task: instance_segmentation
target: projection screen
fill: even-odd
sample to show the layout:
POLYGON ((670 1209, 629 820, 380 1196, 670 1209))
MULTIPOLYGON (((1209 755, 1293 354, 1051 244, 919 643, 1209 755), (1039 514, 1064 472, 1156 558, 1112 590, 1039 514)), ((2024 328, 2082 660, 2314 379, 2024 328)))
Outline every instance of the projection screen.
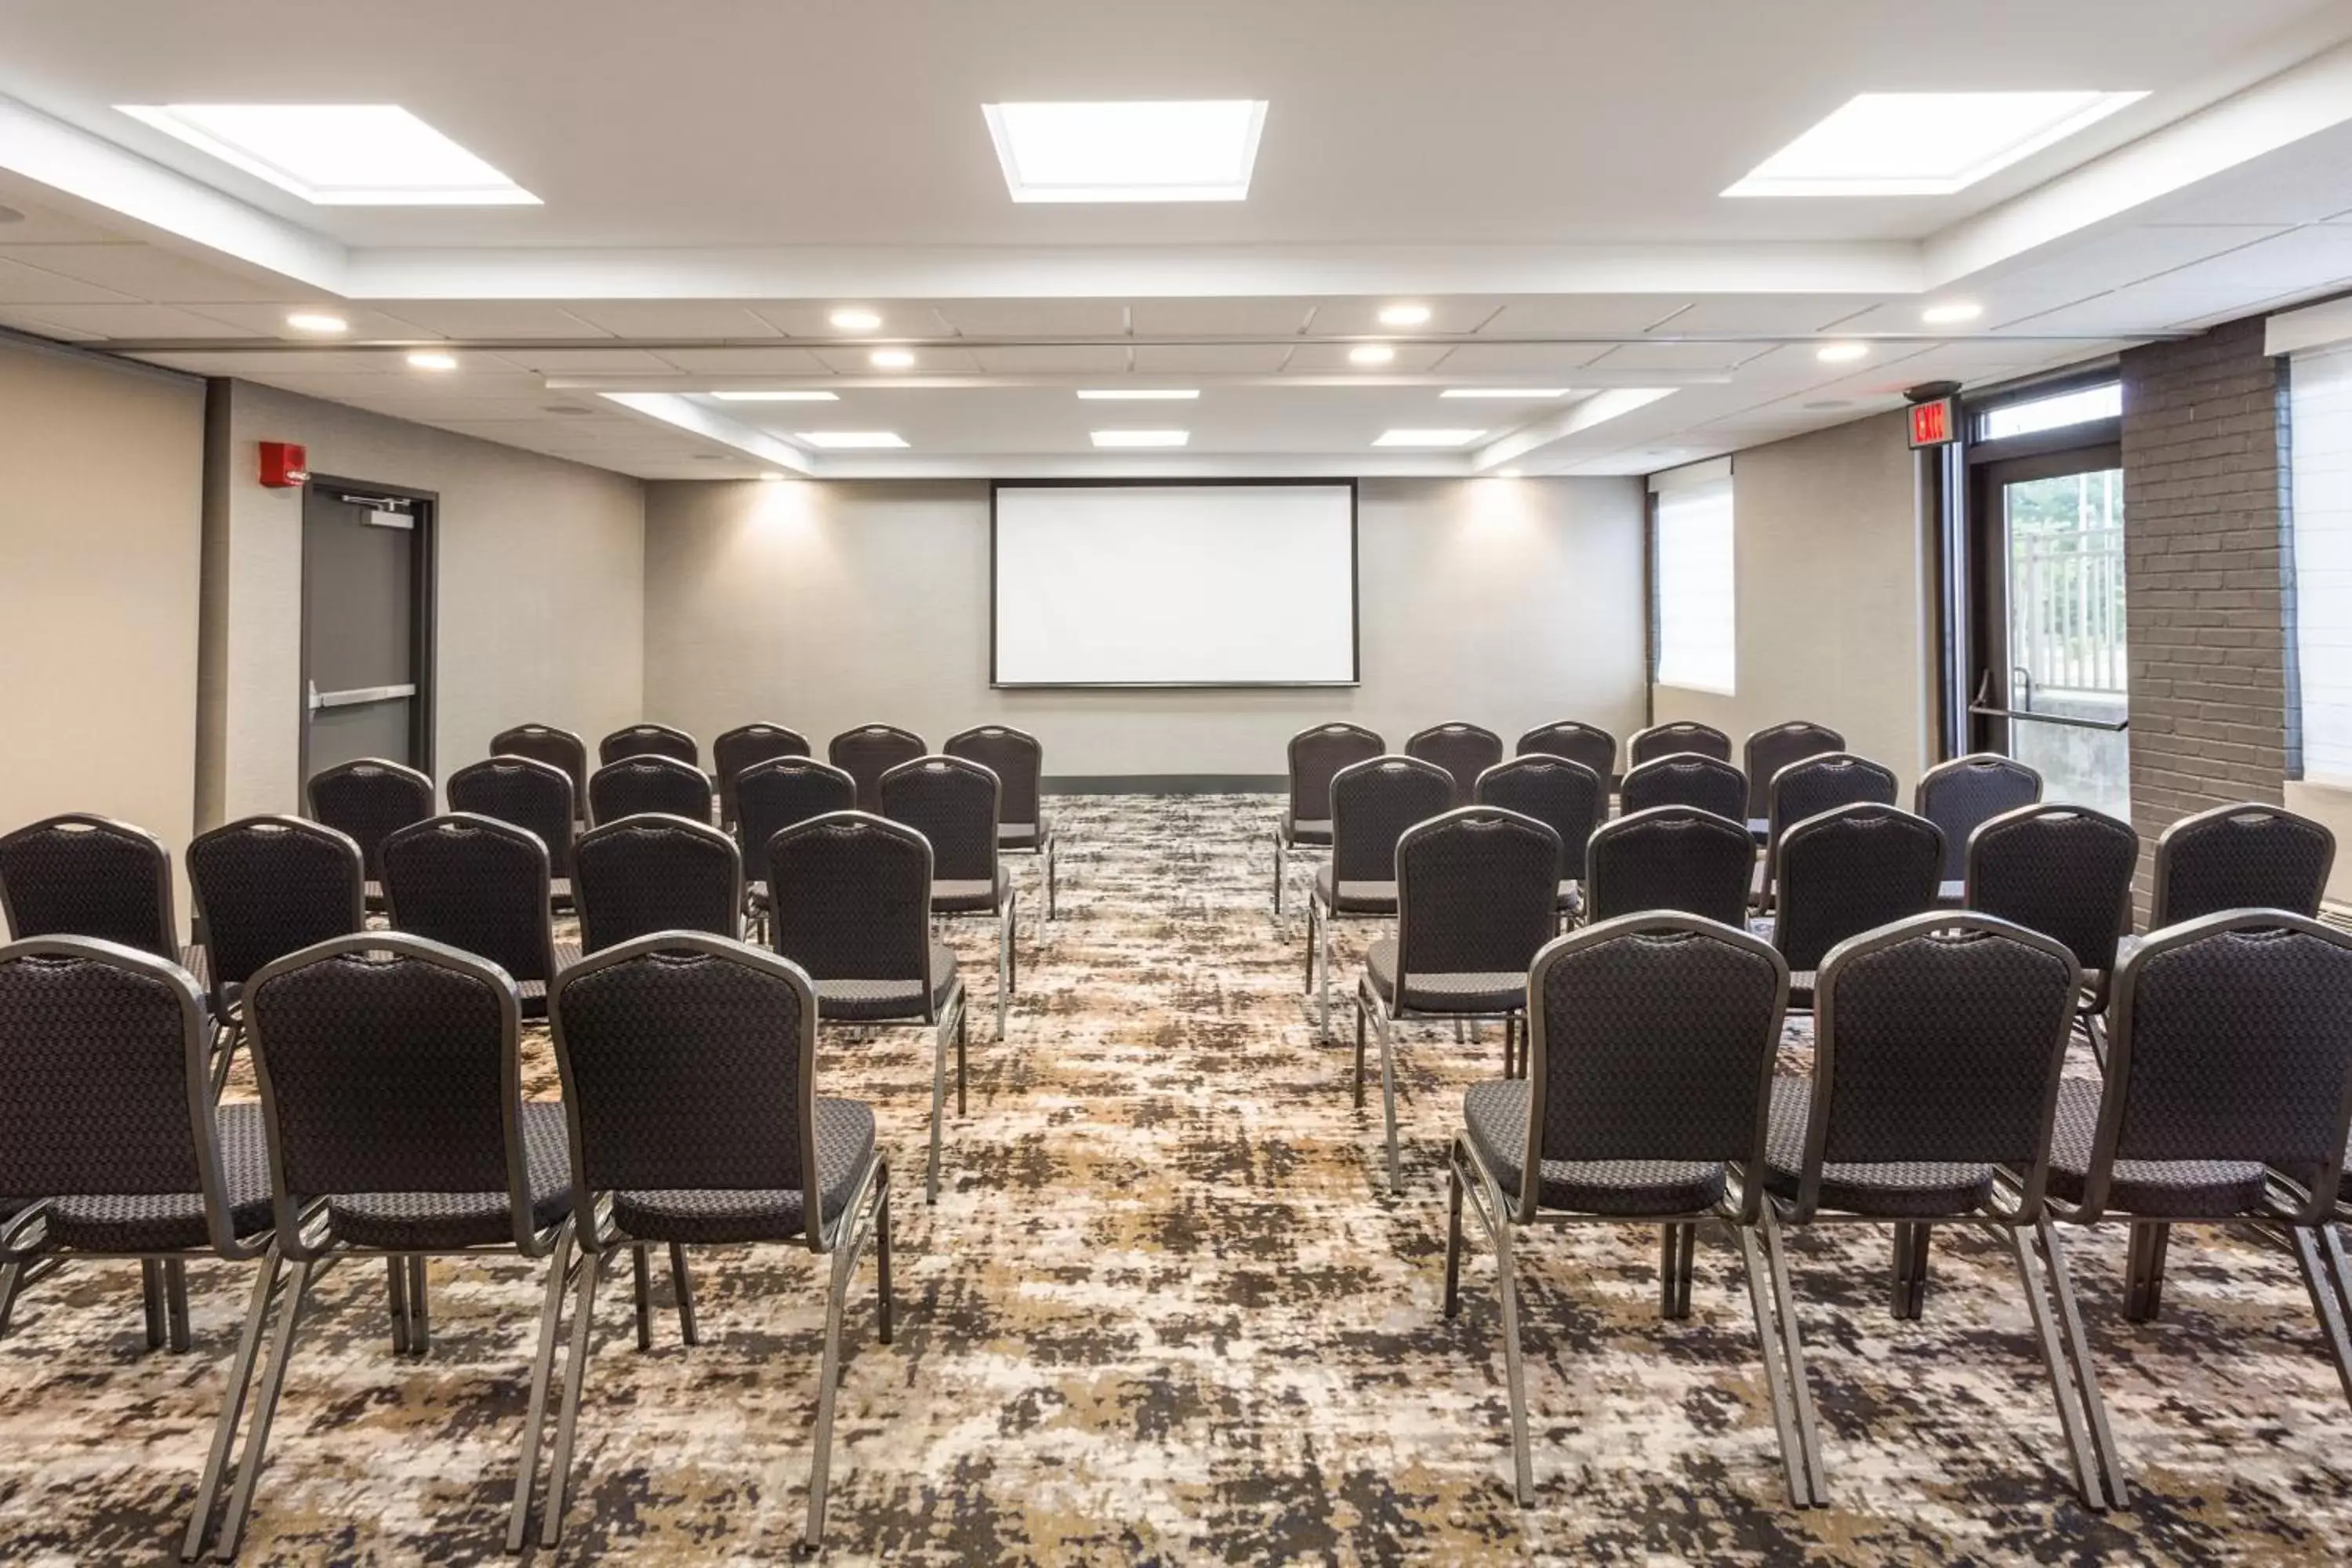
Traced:
POLYGON ((1040 485, 1004 481, 992 486, 992 684, 998 687, 1195 687, 1353 685, 1357 682, 1355 486, 1349 481, 1040 485))

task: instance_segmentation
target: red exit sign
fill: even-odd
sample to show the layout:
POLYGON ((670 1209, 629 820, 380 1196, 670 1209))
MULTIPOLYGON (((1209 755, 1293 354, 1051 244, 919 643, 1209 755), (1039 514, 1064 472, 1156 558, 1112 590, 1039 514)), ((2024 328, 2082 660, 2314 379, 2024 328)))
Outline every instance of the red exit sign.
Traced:
POLYGON ((1909 409, 1909 447, 1915 449, 1948 444, 1958 438, 1958 409, 1957 397, 1947 397, 1912 405, 1909 409))

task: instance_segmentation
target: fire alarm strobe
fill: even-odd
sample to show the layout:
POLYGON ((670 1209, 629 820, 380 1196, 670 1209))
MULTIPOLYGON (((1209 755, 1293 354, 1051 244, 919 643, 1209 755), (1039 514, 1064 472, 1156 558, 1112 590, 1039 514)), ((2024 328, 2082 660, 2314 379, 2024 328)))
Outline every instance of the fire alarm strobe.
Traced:
POLYGON ((260 442, 258 446, 259 454, 260 483, 267 488, 293 488, 304 484, 309 479, 306 448, 301 445, 276 442, 260 442))

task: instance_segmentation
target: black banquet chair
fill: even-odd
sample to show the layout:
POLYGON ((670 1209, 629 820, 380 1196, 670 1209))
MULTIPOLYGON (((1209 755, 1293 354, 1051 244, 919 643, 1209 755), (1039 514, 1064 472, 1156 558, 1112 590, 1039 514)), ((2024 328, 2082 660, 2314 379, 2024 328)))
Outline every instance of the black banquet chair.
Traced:
POLYGON ((2139 837, 2131 825, 2084 807, 2047 803, 2016 808, 1978 826, 1966 847, 1965 908, 2011 921, 2055 940, 2068 949, 2083 973, 2084 992, 2080 1004, 2083 1022, 2095 1047, 2105 1047, 2096 1024, 2105 1008, 2122 936, 2129 930, 2133 879, 2138 858, 2139 837))
POLYGON ((528 723, 506 729, 492 738, 488 751, 491 756, 514 756, 540 762, 559 769, 571 782, 574 805, 584 811, 590 771, 585 743, 576 732, 540 723, 528 723))
POLYGON ((346 835, 322 825, 290 816, 262 816, 226 825, 198 836, 188 847, 187 866, 194 912, 205 934, 206 974, 212 1011, 223 1027, 223 1042, 213 1070, 215 1093, 224 1085, 247 1019, 242 1004, 245 986, 266 963, 314 943, 362 930, 365 923, 365 878, 361 850, 346 835))
POLYGON ((1330 1039, 1331 927, 1338 919, 1391 919, 1396 913, 1395 850, 1407 828, 1444 813, 1453 805, 1454 779, 1437 764, 1405 756, 1381 756, 1342 768, 1333 778, 1330 790, 1334 845, 1330 860, 1316 869, 1310 894, 1304 989, 1314 991, 1320 960, 1319 1035, 1330 1039))
POLYGON ((546 987, 560 969, 579 957, 577 944, 556 942, 549 908, 547 850, 536 836, 504 821, 457 811, 398 831, 383 846, 387 902, 393 929, 442 944, 495 964, 515 984, 525 1016, 544 1016, 546 987))
POLYGON ((739 815, 735 828, 747 878, 749 907, 764 921, 768 902, 767 845, 778 832, 811 818, 856 807, 856 786, 850 775, 828 763, 808 757, 781 757, 752 764, 737 780, 739 815))
POLYGON ((1794 1432, 1794 1393, 1776 1336, 1775 1292, 1758 1247, 1767 1108, 1788 985, 1787 971, 1768 945, 1735 928, 1685 915, 1657 912, 1591 924, 1544 947, 1527 977, 1529 1041, 1526 1076, 1474 1083, 1464 1094, 1464 1128, 1451 1144, 1444 1313, 1451 1320, 1458 1310, 1465 1196, 1496 1251, 1517 1501, 1532 1507, 1535 1494, 1513 1243, 1518 1229, 1547 1223, 1660 1226, 1662 1312, 1668 1320, 1688 1317, 1696 1237, 1702 1222, 1719 1221, 1740 1250, 1789 1489, 1800 1507, 1811 1500, 1808 1448, 1794 1432))
POLYGON ((1846 751, 1845 738, 1834 730, 1808 721, 1791 721, 1753 731, 1744 744, 1744 770, 1749 781, 1748 816, 1751 828, 1761 833, 1769 811, 1771 783, 1781 769, 1806 759, 1827 753, 1841 753, 1846 751))
POLYGON ((1855 804, 1895 805, 1899 785, 1892 771, 1868 759, 1842 752, 1817 753, 1786 764, 1769 783, 1762 825, 1763 855, 1758 869, 1756 889, 1759 907, 1770 908, 1773 892, 1772 876, 1779 841, 1791 825, 1838 807, 1855 804))
POLYGON ((1500 737, 1489 730, 1467 722, 1453 721, 1432 726, 1409 737, 1403 754, 1436 764, 1451 775, 1454 783, 1454 804, 1466 804, 1473 800, 1477 775, 1504 760, 1504 747, 1500 737))
POLYGON ((652 813, 667 814, 707 825, 710 821, 712 795, 709 779, 693 764, 656 754, 641 754, 602 765, 590 778, 588 821, 598 826, 628 816, 652 813))
POLYGON ((1595 827, 1607 815, 1606 775, 1576 760, 1554 752, 1525 752, 1480 773, 1474 790, 1475 804, 1517 812, 1549 826, 1561 841, 1557 903, 1561 914, 1571 919, 1581 913, 1588 843, 1595 827))
POLYGON ((933 863, 930 909, 934 917, 978 917, 994 921, 997 930, 996 1038, 1004 1038, 1008 1003, 1017 984, 1015 949, 1018 929, 1018 900, 1000 860, 997 836, 999 782, 992 772, 978 763, 943 756, 926 756, 894 767, 882 776, 877 790, 882 816, 916 830, 929 845, 933 863))
POLYGON ((1350 723, 1335 721, 1302 731, 1291 737, 1287 748, 1288 794, 1283 817, 1274 829, 1274 911, 1282 915, 1289 859, 1302 849, 1328 849, 1331 842, 1330 781, 1342 768, 1382 755, 1385 742, 1373 731, 1350 723))
POLYGON ((835 735, 828 743, 827 762, 850 775, 856 788, 856 809, 875 814, 880 810, 878 789, 881 776, 892 768, 929 753, 920 735, 891 725, 873 723, 835 735))
POLYGON ((1556 903, 1561 847, 1559 836, 1544 822, 1491 805, 1454 808, 1408 829, 1396 846, 1397 935, 1371 942, 1355 997, 1355 1103, 1362 1105, 1367 1019, 1380 1044, 1388 1184, 1392 1193, 1402 1186, 1396 1114, 1395 1026, 1403 1020, 1503 1021, 1505 1076, 1514 1076, 1518 1022, 1525 1011, 1528 966, 1557 929, 1556 903))
MULTIPOLYGON (((791 963, 720 938, 669 932, 645 936, 587 958, 558 980, 551 1008, 574 1178, 572 1233, 583 1250, 541 1544, 557 1544, 592 1338, 598 1278, 607 1258, 628 1250, 641 1262, 646 1247, 795 1245, 830 1264, 804 1547, 819 1548, 824 1521, 844 1314, 848 1288, 868 1237, 877 1244, 878 1339, 891 1342, 889 1163, 877 1148, 874 1111, 863 1102, 820 1095, 815 1047, 819 1002, 809 978, 791 963)), ((562 1301, 551 1291, 542 1319, 542 1342, 554 1333, 562 1301)))
POLYGON ((1755 855, 1753 838, 1740 821, 1686 805, 1660 805, 1628 813, 1595 829, 1587 847, 1586 921, 1594 922, 1661 910, 1685 913, 1733 927, 1744 927, 1755 855))
POLYGON ((1661 757, 1687 752, 1725 763, 1732 762, 1732 742, 1727 735, 1713 726, 1693 721, 1676 721, 1655 724, 1637 731, 1627 742, 1627 765, 1629 770, 1661 757))
POLYGON ((2316 919, 2332 868, 2336 847, 2332 832, 2322 824, 2276 806, 2245 803, 2211 808, 2176 820, 2159 835, 2155 853, 2150 924, 2153 930, 2233 908, 2279 909, 2316 919))
POLYGON ((782 757, 806 757, 812 754, 807 738, 785 726, 757 721, 728 730, 714 740, 711 756, 719 787, 721 826, 732 829, 737 821, 735 784, 740 774, 754 764, 782 757))
POLYGON ((570 903, 571 852, 576 834, 575 820, 587 805, 584 798, 574 798, 570 779, 551 765, 515 756, 493 756, 458 770, 445 782, 445 795, 449 813, 486 816, 518 826, 540 839, 548 863, 551 898, 559 904, 570 903))
POLYGON ((93 814, 69 813, 46 818, 0 837, 0 912, 12 937, 75 936, 110 942, 182 964, 202 978, 203 953, 177 942, 171 855, 158 837, 141 827, 93 814))
POLYGON ((1937 825, 1945 837, 1946 853, 1938 898, 1947 904, 1958 904, 1963 897, 1968 840, 1978 826, 2000 814, 2041 802, 2043 784, 2038 771, 1998 753, 1981 752, 1956 758, 1928 770, 1915 784, 1913 811, 1937 825))
POLYGON ((700 749, 694 737, 674 727, 652 722, 641 722, 615 731, 598 742, 598 763, 604 766, 634 757, 649 756, 666 757, 693 766, 699 766, 700 749))
POLYGON ((1665 805, 1690 807, 1744 823, 1748 791, 1745 776, 1732 763, 1693 752, 1656 756, 1628 772, 1620 782, 1620 811, 1627 815, 1665 805))
POLYGON ((1051 921, 1056 915, 1056 842, 1053 826, 1041 806, 1042 744, 1030 733, 1005 726, 990 724, 970 729, 952 736, 943 743, 942 754, 984 765, 997 775, 1000 784, 998 845, 1001 852, 1037 854, 1044 888, 1044 918, 1051 921))
POLYGON ((575 848, 574 889, 583 953, 593 953, 647 934, 669 931, 705 932, 740 941, 745 892, 740 856, 733 838, 709 825, 667 815, 650 814, 605 823, 583 835, 575 848))
POLYGON ((1614 736, 1605 730, 1576 721, 1561 721, 1527 731, 1517 741, 1514 753, 1519 756, 1540 754, 1559 757, 1584 764, 1601 782, 1604 795, 1615 772, 1617 744, 1614 736))
POLYGON ((435 785, 429 776, 397 763, 371 758, 347 762, 315 773, 306 784, 310 817, 347 836, 360 847, 365 872, 369 909, 382 907, 380 850, 382 840, 393 831, 434 816, 435 785))
POLYGON ((1770 938, 1791 971, 1791 1006, 1811 1009, 1816 972, 1831 950, 1847 939, 1935 908, 1943 855, 1942 836, 1931 822, 1888 805, 1868 803, 1841 806, 1794 824, 1780 837, 1774 871, 1778 900, 1770 938))

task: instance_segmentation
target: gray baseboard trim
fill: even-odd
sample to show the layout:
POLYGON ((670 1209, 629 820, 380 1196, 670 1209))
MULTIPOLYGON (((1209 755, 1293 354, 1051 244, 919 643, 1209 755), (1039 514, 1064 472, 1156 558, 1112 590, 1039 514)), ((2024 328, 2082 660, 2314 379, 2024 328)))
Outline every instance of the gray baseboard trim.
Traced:
POLYGON ((1244 794, 1279 793, 1288 788, 1286 774, 1170 774, 1072 775, 1045 776, 1039 784, 1044 794, 1075 795, 1244 794))

